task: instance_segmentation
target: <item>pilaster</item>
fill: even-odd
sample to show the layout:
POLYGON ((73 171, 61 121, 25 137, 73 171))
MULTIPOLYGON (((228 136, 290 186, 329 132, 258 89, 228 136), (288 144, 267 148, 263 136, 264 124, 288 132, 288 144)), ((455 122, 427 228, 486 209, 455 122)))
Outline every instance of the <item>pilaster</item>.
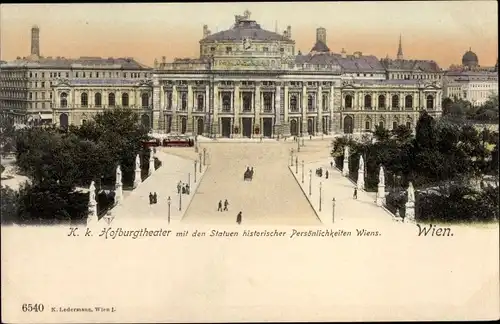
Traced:
POLYGON ((213 89, 213 95, 212 93, 213 99, 213 103, 212 122, 212 133, 215 134, 220 135, 219 130, 219 120, 218 113, 220 108, 219 91, 218 86, 214 84, 213 89))
POLYGON ((252 134, 254 134, 255 127, 258 125, 261 132, 262 132, 262 128, 260 116, 261 114, 261 92, 260 85, 256 85, 255 90, 255 104, 254 108, 255 112, 255 117, 253 125, 252 134))
POLYGON ((187 122, 186 132, 189 136, 193 134, 193 118, 192 114, 194 101, 193 94, 192 84, 188 84, 187 105, 187 113, 188 111, 187 122))
POLYGON ((323 134, 323 98, 322 87, 321 84, 318 88, 317 101, 317 111, 318 109, 317 118, 317 128, 316 126, 317 133, 322 134, 323 134))
POLYGON ((240 118, 240 112, 242 108, 241 102, 241 98, 240 87, 239 83, 236 83, 234 87, 234 95, 235 101, 234 99, 235 104, 234 111, 234 117, 233 126, 231 129, 231 133, 233 133, 233 129, 234 127, 238 127, 239 128, 239 132, 241 133, 240 118))
POLYGON ((172 88, 172 112, 171 131, 173 133, 177 133, 179 129, 177 112, 178 98, 178 94, 176 85, 174 84, 172 88))
POLYGON ((306 116, 307 110, 307 90, 305 82, 303 82, 302 88, 301 105, 302 119, 302 123, 301 136, 305 136, 307 133, 307 114, 306 116))

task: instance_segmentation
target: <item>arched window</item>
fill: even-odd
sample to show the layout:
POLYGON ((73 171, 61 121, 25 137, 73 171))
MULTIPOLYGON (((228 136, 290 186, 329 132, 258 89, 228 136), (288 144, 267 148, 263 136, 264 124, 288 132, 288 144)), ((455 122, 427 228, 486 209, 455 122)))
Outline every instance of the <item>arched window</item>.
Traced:
POLYGON ((81 106, 83 107, 87 107, 88 105, 88 94, 84 92, 84 93, 81 94, 81 106))
POLYGON ((187 95, 186 93, 182 93, 181 98, 181 110, 187 110, 187 95))
POLYGON ((346 95, 345 98, 345 108, 348 109, 352 109, 352 105, 353 99, 351 95, 346 95))
POLYGON ((397 95, 393 95, 392 98, 392 105, 391 105, 393 110, 398 110, 399 108, 399 96, 397 95))
POLYGON ((94 103, 96 107, 101 107, 102 105, 102 97, 101 93, 96 93, 94 97, 94 103))
POLYGON ((392 129, 394 130, 397 129, 398 125, 399 124, 395 121, 393 121, 392 129))
POLYGON ((410 109, 413 108, 413 97, 411 95, 407 95, 405 98, 405 107, 406 109, 410 109))
POLYGON ((122 107, 128 107, 129 105, 129 97, 127 93, 123 93, 122 96, 122 107))
POLYGON ((322 107, 324 111, 327 111, 329 109, 328 104, 328 96, 327 94, 323 94, 322 97, 322 107))
POLYGON ((411 121, 407 121, 406 126, 407 128, 411 130, 412 126, 412 125, 411 121))
POLYGON ((203 111, 204 109, 204 96, 200 94, 197 97, 197 110, 199 111, 203 111))
POLYGON ((167 95, 167 110, 171 110, 172 108, 172 101, 173 103, 172 96, 172 92, 168 92, 167 95))
POLYGON ((432 95, 428 95, 426 99, 426 108, 429 109, 434 109, 434 97, 432 95))
POLYGON ((380 121, 379 123, 379 127, 383 129, 384 127, 385 129, 384 125, 384 121, 380 121))
POLYGON ((230 109, 230 96, 226 94, 227 95, 223 95, 222 99, 223 105, 223 111, 230 111, 231 107, 230 109))
POLYGON ((290 110, 292 111, 296 111, 298 110, 297 103, 297 97, 295 95, 291 95, 293 96, 290 96, 290 110))
POLYGON ((67 106, 67 93, 61 93, 60 98, 60 104, 61 108, 66 108, 67 106))
POLYGON ((272 94, 266 93, 263 98, 264 100, 264 111, 268 112, 272 111, 272 99, 271 95, 272 94))
POLYGON ((312 95, 308 95, 308 110, 311 111, 315 108, 314 107, 313 104, 314 100, 312 95))
POLYGON ((243 111, 251 111, 251 95, 248 93, 244 93, 243 96, 243 111))
POLYGON ((385 96, 383 95, 379 95, 378 100, 378 108, 380 109, 384 109, 386 106, 385 100, 385 96))
POLYGON ((365 130, 370 130, 371 128, 371 124, 369 120, 366 120, 365 123, 365 130))
POLYGON ((365 95, 364 100, 364 105, 365 109, 372 109, 372 99, 371 95, 365 95))
POLYGON ((115 102, 115 94, 113 93, 109 93, 108 96, 108 106, 113 107, 114 107, 116 103, 115 102))
POLYGON ((141 97, 142 105, 143 108, 145 108, 149 106, 149 97, 148 93, 143 93, 141 97))

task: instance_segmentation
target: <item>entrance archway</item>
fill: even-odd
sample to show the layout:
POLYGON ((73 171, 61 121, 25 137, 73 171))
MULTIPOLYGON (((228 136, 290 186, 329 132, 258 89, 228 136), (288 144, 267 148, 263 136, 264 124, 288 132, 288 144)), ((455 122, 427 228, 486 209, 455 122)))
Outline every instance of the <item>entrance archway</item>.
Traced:
POLYGON ((198 118, 197 121, 197 133, 198 135, 202 135, 204 130, 204 123, 203 118, 198 118))
POLYGON ((314 135, 314 119, 312 118, 308 118, 307 126, 307 130, 309 135, 314 135))
POLYGON ((300 135, 298 133, 298 127, 297 120, 295 119, 291 119, 290 124, 290 131, 291 135, 296 136, 300 135))
POLYGON ((328 134, 328 117, 323 117, 322 120, 322 130, 323 134, 328 134))
POLYGON ((226 117, 222 117, 221 120, 221 136, 224 137, 229 138, 231 134, 231 118, 226 117))
POLYGON ((353 118, 350 116, 346 116, 343 123, 344 133, 348 134, 352 134, 353 132, 353 118))
POLYGON ((187 119, 186 117, 182 117, 181 120, 181 134, 185 134, 187 129, 187 119))
POLYGON ((59 123, 61 127, 66 128, 69 126, 69 119, 67 114, 66 113, 62 113, 59 118, 59 123))
POLYGON ((242 118, 242 136, 246 137, 251 138, 252 132, 252 118, 242 118))
POLYGON ((273 123, 272 122, 272 118, 263 118, 263 136, 266 137, 272 137, 272 127, 273 123))

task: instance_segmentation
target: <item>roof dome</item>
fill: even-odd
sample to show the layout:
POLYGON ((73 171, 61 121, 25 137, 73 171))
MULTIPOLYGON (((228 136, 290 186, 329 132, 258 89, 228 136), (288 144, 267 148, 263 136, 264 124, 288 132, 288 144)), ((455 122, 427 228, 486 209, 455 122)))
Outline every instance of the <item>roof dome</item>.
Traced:
POLYGON ((469 49, 463 56, 462 59, 462 64, 463 66, 472 67, 478 66, 478 58, 476 54, 469 49))

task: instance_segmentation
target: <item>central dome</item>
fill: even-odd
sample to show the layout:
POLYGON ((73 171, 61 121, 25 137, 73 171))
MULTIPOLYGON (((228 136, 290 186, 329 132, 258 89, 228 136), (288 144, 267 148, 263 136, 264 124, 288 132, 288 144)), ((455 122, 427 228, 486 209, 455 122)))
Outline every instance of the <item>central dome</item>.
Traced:
POLYGON ((261 41, 289 41, 291 40, 277 33, 262 29, 260 25, 255 22, 257 21, 241 16, 237 16, 237 20, 231 29, 215 33, 204 38, 202 41, 242 41, 246 39, 261 41))
POLYGON ((470 67, 474 67, 478 66, 478 58, 476 54, 469 49, 463 56, 462 59, 462 65, 465 66, 470 67))

